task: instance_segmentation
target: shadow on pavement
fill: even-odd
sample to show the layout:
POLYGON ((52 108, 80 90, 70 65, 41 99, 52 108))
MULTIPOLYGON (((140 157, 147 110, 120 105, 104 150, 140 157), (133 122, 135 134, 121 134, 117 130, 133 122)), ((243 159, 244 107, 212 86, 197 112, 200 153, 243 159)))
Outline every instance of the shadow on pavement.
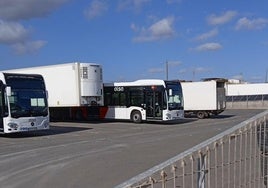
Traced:
POLYGON ((89 130, 93 128, 78 127, 70 126, 50 126, 50 129, 48 130, 32 131, 28 132, 24 132, 16 133, 6 134, 0 135, 0 137, 13 138, 17 138, 34 137, 38 137, 45 136, 56 135, 70 133, 75 132, 89 130))
POLYGON ((214 115, 216 116, 211 116, 210 119, 225 119, 230 118, 236 116, 234 115, 214 115))

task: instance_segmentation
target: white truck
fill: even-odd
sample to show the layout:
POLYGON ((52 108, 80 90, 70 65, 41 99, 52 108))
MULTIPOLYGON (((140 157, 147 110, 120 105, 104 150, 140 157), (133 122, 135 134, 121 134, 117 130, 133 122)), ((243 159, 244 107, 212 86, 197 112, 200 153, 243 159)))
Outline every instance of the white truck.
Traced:
POLYGON ((225 82, 222 80, 207 80, 209 81, 189 82, 181 82, 183 94, 184 102, 184 107, 185 117, 189 116, 194 115, 201 119, 206 118, 212 115, 217 115, 224 111, 226 107, 225 87, 225 82))
POLYGON ((35 67, 27 68, 15 69, 6 71, 6 72, 21 73, 31 73, 38 74, 42 75, 45 81, 48 93, 48 102, 50 113, 50 118, 53 120, 79 120, 88 119, 91 117, 98 116, 97 106, 103 106, 103 89, 102 66, 98 64, 88 63, 72 62, 74 63, 69 63, 35 67))

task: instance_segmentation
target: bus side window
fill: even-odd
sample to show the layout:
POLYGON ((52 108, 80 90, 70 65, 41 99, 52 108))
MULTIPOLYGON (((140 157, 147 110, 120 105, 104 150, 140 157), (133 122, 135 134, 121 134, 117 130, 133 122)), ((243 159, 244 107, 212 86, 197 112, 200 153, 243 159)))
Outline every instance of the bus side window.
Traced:
POLYGON ((118 106, 126 106, 126 94, 122 92, 116 92, 112 94, 112 101, 111 105, 118 106))
POLYGON ((126 106, 127 105, 126 102, 126 94, 124 93, 120 93, 119 98, 120 96, 119 101, 120 106, 126 106))
POLYGON ((118 93, 113 93, 112 98, 112 105, 118 106, 119 104, 119 97, 118 93))
POLYGON ((139 90, 134 90, 133 88, 132 92, 131 90, 129 95, 130 101, 130 106, 141 106, 143 103, 143 92, 139 90))

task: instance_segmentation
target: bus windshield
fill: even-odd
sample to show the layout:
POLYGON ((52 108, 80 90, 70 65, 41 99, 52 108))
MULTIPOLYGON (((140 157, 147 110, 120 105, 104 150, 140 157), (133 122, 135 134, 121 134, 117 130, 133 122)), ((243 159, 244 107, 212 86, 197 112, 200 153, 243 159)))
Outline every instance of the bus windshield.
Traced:
POLYGON ((182 90, 181 86, 179 82, 176 82, 166 81, 166 87, 168 95, 168 109, 171 110, 182 110, 183 108, 183 99, 182 90))
POLYGON ((15 118, 21 117, 36 116, 46 116, 48 115, 47 106, 46 99, 45 101, 46 94, 44 91, 40 90, 28 90, 12 89, 12 94, 9 98, 11 112, 11 116, 15 118))
POLYGON ((11 77, 7 77, 7 86, 11 87, 11 96, 9 96, 10 109, 11 113, 11 117, 16 118, 33 116, 31 117, 42 116, 47 116, 48 114, 48 106, 46 98, 46 92, 44 82, 40 77, 15 77, 9 76, 11 77))

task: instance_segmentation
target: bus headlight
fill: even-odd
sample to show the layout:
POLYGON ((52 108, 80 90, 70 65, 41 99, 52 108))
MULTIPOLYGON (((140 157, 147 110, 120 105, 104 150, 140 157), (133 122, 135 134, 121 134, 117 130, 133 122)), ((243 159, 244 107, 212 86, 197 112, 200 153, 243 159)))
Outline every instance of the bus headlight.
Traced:
POLYGON ((44 124, 44 127, 47 128, 49 127, 49 122, 46 121, 44 124))
POLYGON ((166 114, 166 118, 167 120, 171 119, 171 114, 169 113, 166 114))
POLYGON ((18 124, 13 122, 9 122, 8 125, 9 127, 13 129, 17 129, 18 128, 18 124))

